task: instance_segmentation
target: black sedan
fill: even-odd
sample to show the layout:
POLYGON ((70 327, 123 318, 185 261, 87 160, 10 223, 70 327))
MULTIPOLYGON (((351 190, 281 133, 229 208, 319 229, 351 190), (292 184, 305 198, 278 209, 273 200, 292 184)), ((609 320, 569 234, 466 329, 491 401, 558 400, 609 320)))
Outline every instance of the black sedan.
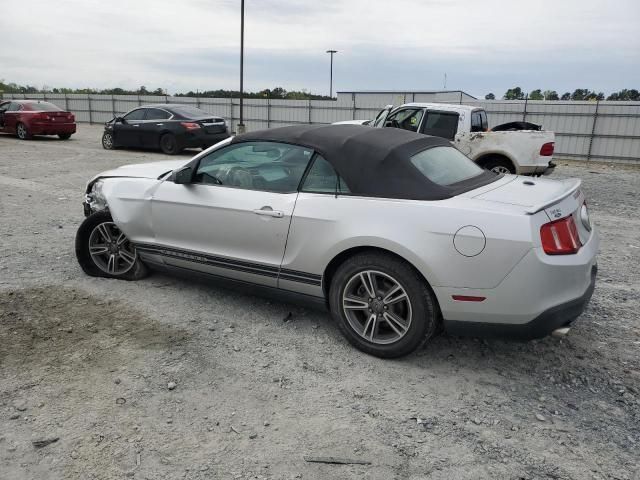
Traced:
POLYGON ((186 148, 206 148, 230 137, 224 119, 189 105, 173 104, 158 104, 141 106, 130 111, 123 116, 118 116, 106 123, 102 139, 102 144, 105 149, 112 149, 120 147, 132 147, 158 149, 169 155, 177 154, 186 148))

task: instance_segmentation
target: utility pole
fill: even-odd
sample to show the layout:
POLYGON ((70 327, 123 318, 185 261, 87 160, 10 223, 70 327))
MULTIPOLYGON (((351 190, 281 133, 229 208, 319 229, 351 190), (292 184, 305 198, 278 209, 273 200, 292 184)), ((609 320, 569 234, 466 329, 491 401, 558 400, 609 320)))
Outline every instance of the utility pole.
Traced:
POLYGON ((330 97, 333 98, 333 91, 332 86, 333 82, 332 77, 333 79, 333 58, 334 54, 338 52, 337 50, 328 50, 325 52, 330 54, 330 97))
POLYGON ((243 87, 243 75, 244 53, 244 0, 241 0, 241 35, 240 58, 240 93, 239 106, 240 110, 239 119, 239 123, 237 126, 237 133, 240 134, 245 133, 245 126, 243 120, 243 96, 244 92, 243 87))

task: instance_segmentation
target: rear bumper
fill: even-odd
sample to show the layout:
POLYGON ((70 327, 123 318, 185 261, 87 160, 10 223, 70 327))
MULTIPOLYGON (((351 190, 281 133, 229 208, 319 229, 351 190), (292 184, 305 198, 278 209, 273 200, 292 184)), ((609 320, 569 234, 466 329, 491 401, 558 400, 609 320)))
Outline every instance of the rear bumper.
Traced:
POLYGON ((549 175, 555 170, 556 166, 555 162, 550 161, 545 165, 528 165, 520 166, 518 174, 525 175, 539 176, 544 175, 549 175))
POLYGON ((597 265, 593 265, 591 269, 591 280, 585 292, 579 297, 546 310, 529 322, 521 324, 492 323, 444 320, 445 329, 449 334, 464 336, 495 337, 504 337, 523 340, 528 340, 545 337, 557 329, 568 326, 583 313, 593 294, 597 273, 597 265))
POLYGON ((510 336, 524 338, 535 338, 543 336, 573 321, 582 311, 591 297, 597 270, 597 253, 599 246, 599 237, 595 227, 589 238, 578 252, 571 255, 548 255, 539 247, 534 247, 521 259, 495 288, 481 289, 446 287, 433 287, 439 302, 446 330, 460 334, 510 336), (454 300, 453 295, 483 297, 484 301, 476 302, 454 300))
POLYGON ((219 133, 208 133, 203 129, 197 129, 185 133, 181 139, 183 148, 207 148, 229 137, 230 136, 227 130, 219 133))
POLYGON ((76 132, 76 123, 61 123, 57 124, 47 123, 32 123, 29 127, 30 133, 34 135, 49 135, 68 134, 72 134, 76 132))

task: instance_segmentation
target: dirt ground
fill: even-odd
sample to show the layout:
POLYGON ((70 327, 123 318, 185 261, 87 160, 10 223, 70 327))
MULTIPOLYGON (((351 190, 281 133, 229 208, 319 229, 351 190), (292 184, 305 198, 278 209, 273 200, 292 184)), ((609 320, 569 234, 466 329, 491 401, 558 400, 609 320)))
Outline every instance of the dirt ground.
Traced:
POLYGON ((85 277, 74 257, 74 232, 83 219, 81 205, 83 185, 93 174, 118 165, 165 159, 161 153, 101 150, 99 126, 80 125, 80 132, 70 140, 42 139, 24 142, 0 135, 0 480, 37 479, 385 479, 639 479, 640 470, 640 169, 561 162, 553 177, 581 176, 592 215, 602 240, 597 287, 591 303, 568 336, 525 343, 440 336, 415 355, 395 361, 375 359, 350 347, 325 313, 158 274, 136 283, 85 277), (304 456, 332 456, 371 462, 364 465, 336 465, 306 462, 304 456))

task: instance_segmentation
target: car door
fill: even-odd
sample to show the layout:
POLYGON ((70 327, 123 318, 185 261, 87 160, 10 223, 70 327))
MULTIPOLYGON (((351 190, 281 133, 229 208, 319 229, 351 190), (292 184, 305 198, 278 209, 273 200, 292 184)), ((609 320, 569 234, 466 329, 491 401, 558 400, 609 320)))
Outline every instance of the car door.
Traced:
POLYGON ((141 123, 145 116, 146 108, 139 108, 129 112, 123 117, 123 121, 114 124, 114 139, 119 146, 130 147, 140 147, 141 145, 139 129, 140 130, 141 123))
POLYGON ((158 108, 146 108, 145 118, 140 122, 139 133, 141 146, 148 148, 159 148, 160 135, 165 129, 165 121, 169 119, 172 115, 166 110, 158 108))
POLYGON ((4 116, 5 112, 8 108, 11 102, 6 101, 8 102, 4 102, 0 103, 0 131, 4 131, 4 116))
POLYGON ((298 193, 298 186, 313 152, 308 148, 273 142, 243 142, 222 147, 202 157, 175 175, 173 179, 162 182, 151 198, 151 212, 155 244, 151 246, 140 246, 140 252, 156 253, 170 266, 194 270, 244 281, 275 287, 284 251, 290 223, 298 193), (189 177, 186 184, 179 179, 185 175, 189 177))
POLYGON ((16 102, 11 102, 8 107, 4 114, 4 131, 8 133, 15 133, 21 108, 20 104, 16 102))

